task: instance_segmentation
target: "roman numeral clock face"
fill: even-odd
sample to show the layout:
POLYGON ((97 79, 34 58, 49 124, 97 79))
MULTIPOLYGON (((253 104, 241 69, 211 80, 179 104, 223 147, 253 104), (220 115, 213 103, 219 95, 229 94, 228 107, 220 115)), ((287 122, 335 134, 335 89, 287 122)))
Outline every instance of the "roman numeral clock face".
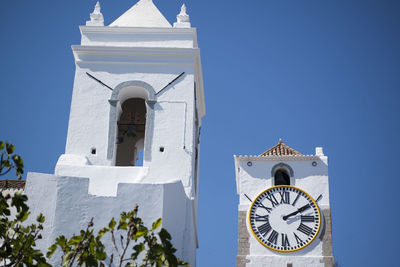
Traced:
POLYGON ((289 186, 276 186, 263 191, 252 203, 249 214, 249 224, 252 232, 259 242, 270 249, 280 252, 293 252, 302 249, 311 243, 318 234, 321 223, 320 211, 314 199, 305 192, 295 187, 289 186))

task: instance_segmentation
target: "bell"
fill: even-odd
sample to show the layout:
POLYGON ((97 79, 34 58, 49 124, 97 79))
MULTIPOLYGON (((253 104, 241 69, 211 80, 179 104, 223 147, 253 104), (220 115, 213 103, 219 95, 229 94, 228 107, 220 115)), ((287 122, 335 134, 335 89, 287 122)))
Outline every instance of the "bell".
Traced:
POLYGON ((131 137, 135 137, 137 135, 136 132, 136 126, 134 125, 129 125, 127 130, 126 132, 126 136, 131 137))
POLYGON ((117 144, 119 144, 123 143, 124 139, 123 137, 118 137, 117 140, 117 144))

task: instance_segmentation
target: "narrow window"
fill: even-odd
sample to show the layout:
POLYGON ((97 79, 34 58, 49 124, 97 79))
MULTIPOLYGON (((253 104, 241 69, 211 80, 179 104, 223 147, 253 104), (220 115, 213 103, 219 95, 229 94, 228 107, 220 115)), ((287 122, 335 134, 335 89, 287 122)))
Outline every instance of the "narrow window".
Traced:
POLYGON ((116 166, 139 166, 143 164, 143 154, 145 133, 146 117, 146 109, 145 100, 140 98, 130 98, 123 102, 121 108, 122 108, 122 112, 119 118, 118 125, 117 145, 116 166))
POLYGON ((274 177, 275 186, 280 185, 290 185, 290 177, 287 172, 287 171, 283 169, 279 169, 275 172, 274 177))

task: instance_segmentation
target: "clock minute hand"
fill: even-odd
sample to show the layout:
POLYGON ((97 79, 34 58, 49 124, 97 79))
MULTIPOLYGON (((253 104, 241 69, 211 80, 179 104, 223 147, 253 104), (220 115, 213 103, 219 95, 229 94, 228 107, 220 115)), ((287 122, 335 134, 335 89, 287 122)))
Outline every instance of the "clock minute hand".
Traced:
POLYGON ((310 208, 310 206, 311 205, 308 204, 304 205, 305 206, 299 208, 298 210, 289 214, 285 216, 283 216, 283 220, 285 220, 285 221, 290 217, 302 212, 310 208))

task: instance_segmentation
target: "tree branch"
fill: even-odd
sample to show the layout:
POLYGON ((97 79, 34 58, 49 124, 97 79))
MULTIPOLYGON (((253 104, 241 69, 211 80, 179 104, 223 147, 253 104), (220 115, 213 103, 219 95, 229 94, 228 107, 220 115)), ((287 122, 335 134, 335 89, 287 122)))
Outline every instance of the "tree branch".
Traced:
POLYGON ((78 243, 77 248, 69 265, 68 266, 68 267, 72 267, 76 257, 78 255, 80 246, 81 246, 84 241, 87 237, 90 226, 91 225, 93 225, 93 218, 92 218, 86 229, 85 234, 80 242, 78 243))
POLYGON ((126 243, 124 249, 123 247, 123 252, 120 258, 120 262, 119 267, 121 267, 123 262, 123 259, 124 257, 130 242, 130 240, 129 235, 132 230, 132 229, 131 225, 128 229, 127 234, 126 243))
POLYGON ((112 242, 114 247, 119 257, 121 257, 121 256, 116 244, 115 239, 114 229, 111 230, 112 242))
MULTIPOLYGON (((34 233, 33 238, 31 238, 32 236, 27 237, 22 245, 19 250, 16 256, 17 260, 15 263, 16 264, 11 264, 15 261, 10 262, 8 266, 16 266, 23 260, 22 254, 23 249, 29 240, 31 244, 29 246, 35 241, 38 234, 40 230, 39 229, 35 232, 33 232, 34 233), (22 258, 19 258, 20 257, 22 258)), ((31 234, 32 232, 32 230, 31 229, 31 234)))

